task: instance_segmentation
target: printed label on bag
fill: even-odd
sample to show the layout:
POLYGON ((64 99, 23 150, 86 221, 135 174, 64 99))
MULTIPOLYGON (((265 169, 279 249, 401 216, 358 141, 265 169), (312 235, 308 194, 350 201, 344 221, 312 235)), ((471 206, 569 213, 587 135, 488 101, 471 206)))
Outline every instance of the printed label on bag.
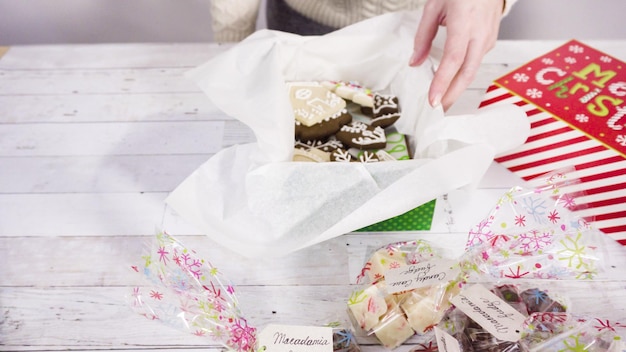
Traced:
POLYGON ((525 317, 511 306, 481 285, 472 285, 450 300, 453 304, 482 327, 498 339, 506 341, 515 342, 519 340, 521 336, 522 327, 525 317))
POLYGON ((429 261, 391 269, 385 272, 385 277, 389 292, 394 293, 444 283, 454 279, 459 275, 460 269, 457 261, 441 259, 442 260, 429 260, 429 261))
POLYGON ((261 331, 258 338, 259 347, 265 347, 265 352, 333 352, 333 343, 332 328, 328 327, 298 326, 270 324, 261 331))
POLYGON ((457 340, 452 336, 445 331, 435 325, 434 330, 435 334, 437 343, 437 347, 439 352, 461 352, 460 346, 457 340))

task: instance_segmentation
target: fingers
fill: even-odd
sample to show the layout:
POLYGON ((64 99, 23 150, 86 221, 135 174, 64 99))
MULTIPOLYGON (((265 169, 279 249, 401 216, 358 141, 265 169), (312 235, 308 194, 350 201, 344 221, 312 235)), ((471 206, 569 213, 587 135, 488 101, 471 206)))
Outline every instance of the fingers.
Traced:
POLYGON ((429 94, 429 101, 431 106, 435 107, 439 106, 444 98, 447 104, 451 98, 448 94, 448 89, 457 76, 459 71, 465 62, 468 49, 469 41, 468 31, 462 28, 455 28, 460 26, 453 25, 448 27, 449 29, 447 38, 444 47, 443 55, 440 63, 431 83, 429 94))
MULTIPOLYGON (((479 68, 484 54, 485 53, 481 45, 474 42, 470 42, 467 48, 465 59, 446 88, 445 93, 440 102, 445 112, 459 97, 463 92, 471 83, 474 79, 479 68)), ((434 77, 433 84, 434 85, 434 80, 438 77, 434 77)))
POLYGON ((437 7, 438 2, 433 2, 431 1, 426 3, 422 17, 419 23, 417 31, 414 40, 413 54, 409 62, 409 66, 417 66, 422 64, 428 57, 432 44, 432 42, 438 30, 439 24, 439 20, 438 15, 440 11, 437 7))
POLYGON ((415 66, 423 63, 427 58, 434 38, 440 25, 447 27, 447 38, 444 45, 442 58, 429 90, 429 103, 434 107, 441 104, 446 111, 469 85, 473 81, 484 55, 492 48, 496 41, 500 20, 501 3, 493 0, 479 0, 475 2, 470 2, 462 0, 429 0, 425 6, 424 13, 414 39, 414 50, 409 65, 415 66))

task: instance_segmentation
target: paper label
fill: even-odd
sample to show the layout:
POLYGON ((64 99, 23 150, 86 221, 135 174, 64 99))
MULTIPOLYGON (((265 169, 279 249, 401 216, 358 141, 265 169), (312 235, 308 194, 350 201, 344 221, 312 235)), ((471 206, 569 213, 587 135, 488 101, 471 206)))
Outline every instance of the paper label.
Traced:
POLYGON ((472 285, 450 300, 455 306, 486 330, 498 339, 513 342, 517 342, 520 338, 525 317, 511 306, 481 285, 472 285))
POLYGON ((258 336, 259 346, 265 348, 265 352, 333 352, 333 337, 332 328, 327 327, 300 326, 271 324, 262 330, 258 336))
POLYGON ((385 273, 385 278, 389 293, 395 293, 418 288, 425 287, 448 282, 454 279, 459 275, 460 271, 457 261, 442 259, 439 259, 391 269, 385 273))
POLYGON ((457 340, 452 336, 445 331, 435 325, 434 329, 436 338, 437 346, 439 352, 461 352, 460 346, 457 340))

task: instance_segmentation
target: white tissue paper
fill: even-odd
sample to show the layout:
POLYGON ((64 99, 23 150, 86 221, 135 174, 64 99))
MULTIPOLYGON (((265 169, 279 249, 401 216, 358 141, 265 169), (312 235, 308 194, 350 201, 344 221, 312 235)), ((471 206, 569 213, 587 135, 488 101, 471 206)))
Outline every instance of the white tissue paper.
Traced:
POLYGON ((176 212, 216 242, 245 256, 283 255, 404 213, 454 189, 476 185, 497 154, 522 144, 528 136, 529 126, 525 114, 514 105, 479 111, 476 115, 444 116, 441 108, 432 109, 426 101, 436 56, 417 68, 407 66, 413 47, 413 37, 422 12, 406 12, 385 15, 367 20, 323 36, 307 37, 267 30, 259 31, 212 60, 188 73, 218 109, 249 126, 256 136, 256 143, 232 146, 219 152, 202 165, 169 195, 166 201, 176 212), (366 87, 398 96, 402 115, 394 126, 412 141, 413 160, 372 163, 315 163, 291 161, 294 145, 294 118, 285 81, 357 81, 366 87))

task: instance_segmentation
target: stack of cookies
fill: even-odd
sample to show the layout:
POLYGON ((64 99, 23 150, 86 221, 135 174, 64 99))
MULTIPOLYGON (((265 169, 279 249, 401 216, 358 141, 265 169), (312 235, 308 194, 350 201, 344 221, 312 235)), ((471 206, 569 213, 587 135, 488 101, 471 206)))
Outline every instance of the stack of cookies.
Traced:
POLYGON ((371 162, 410 159, 406 142, 406 137, 394 130, 393 125, 401 116, 398 99, 395 95, 374 92, 361 86, 358 82, 329 81, 313 82, 291 82, 287 85, 295 119, 295 136, 294 161, 330 162, 371 162), (393 142, 387 143, 390 138, 393 142))

